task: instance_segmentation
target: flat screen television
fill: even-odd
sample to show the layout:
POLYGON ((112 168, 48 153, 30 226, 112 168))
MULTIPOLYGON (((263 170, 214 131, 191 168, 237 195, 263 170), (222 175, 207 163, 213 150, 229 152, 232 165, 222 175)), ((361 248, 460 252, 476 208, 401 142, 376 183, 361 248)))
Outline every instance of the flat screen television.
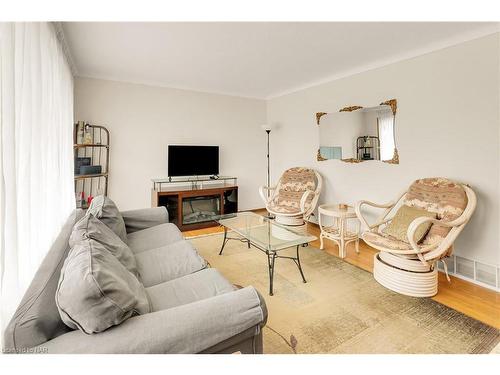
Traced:
POLYGON ((219 146, 202 146, 180 145, 168 145, 168 177, 183 176, 219 175, 219 146))

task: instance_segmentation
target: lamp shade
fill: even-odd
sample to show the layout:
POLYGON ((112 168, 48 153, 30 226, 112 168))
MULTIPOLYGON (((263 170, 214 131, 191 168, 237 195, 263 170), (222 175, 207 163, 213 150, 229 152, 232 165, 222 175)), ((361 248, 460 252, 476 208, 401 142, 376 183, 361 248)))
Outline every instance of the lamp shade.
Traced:
POLYGON ((261 128, 266 131, 270 131, 272 130, 272 126, 268 124, 265 124, 261 125, 261 128))

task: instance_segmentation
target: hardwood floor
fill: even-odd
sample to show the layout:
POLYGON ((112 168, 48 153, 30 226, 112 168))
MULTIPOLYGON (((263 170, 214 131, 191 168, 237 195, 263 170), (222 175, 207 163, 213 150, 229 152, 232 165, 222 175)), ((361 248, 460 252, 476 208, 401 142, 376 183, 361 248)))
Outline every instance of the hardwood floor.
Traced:
MULTIPOLYGON (((500 293, 495 292, 464 280, 451 276, 451 283, 447 281, 445 275, 439 272, 439 293, 431 299, 494 327, 500 329, 500 293)), ((353 244, 348 245, 347 255, 344 261, 371 272, 373 271, 373 256, 377 251, 360 240, 360 254, 355 253, 353 244)), ((222 228, 218 227, 201 229, 183 232, 185 237, 190 237, 222 232, 222 228)), ((325 240, 325 251, 335 256, 338 256, 338 247, 331 241, 325 240)), ((307 232, 319 238, 320 231, 318 226, 314 224, 307 224, 307 232)), ((310 243, 315 247, 320 248, 319 240, 310 243)), ((255 210, 255 213, 264 214, 266 210, 255 210)))

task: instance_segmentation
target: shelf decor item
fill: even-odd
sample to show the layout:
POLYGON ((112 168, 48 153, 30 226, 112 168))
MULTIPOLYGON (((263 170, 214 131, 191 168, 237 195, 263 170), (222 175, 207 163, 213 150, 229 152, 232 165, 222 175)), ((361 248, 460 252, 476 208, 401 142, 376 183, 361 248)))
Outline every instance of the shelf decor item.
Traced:
POLYGON ((84 132, 85 124, 83 121, 79 121, 75 126, 76 128, 75 130, 76 134, 75 136, 76 138, 74 143, 78 144, 82 144, 83 142, 84 136, 84 132))
POLYGON ((100 165, 89 165, 87 166, 81 166, 80 169, 80 175, 92 175, 101 174, 102 172, 102 166, 100 165))
POLYGON ((74 172, 75 175, 79 175, 82 174, 81 169, 86 166, 90 166, 91 160, 91 158, 89 157, 75 157, 74 164, 75 165, 74 172))
POLYGON ((88 145, 93 143, 92 129, 91 125, 87 124, 86 123, 84 133, 83 144, 88 145))
POLYGON ((75 172, 74 180, 75 192, 78 196, 77 207, 84 209, 88 208, 89 201, 83 197, 91 197, 99 195, 107 195, 108 187, 109 157, 109 131, 103 126, 90 124, 80 121, 75 125, 74 134, 74 150, 75 172))

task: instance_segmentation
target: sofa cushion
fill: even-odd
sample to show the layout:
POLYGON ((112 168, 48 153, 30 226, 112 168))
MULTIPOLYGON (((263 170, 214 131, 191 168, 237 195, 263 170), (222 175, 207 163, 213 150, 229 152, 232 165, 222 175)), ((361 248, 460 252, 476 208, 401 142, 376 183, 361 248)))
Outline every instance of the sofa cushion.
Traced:
POLYGON ((137 209, 125 211, 120 212, 124 220, 126 227, 127 235, 127 239, 129 234, 135 232, 169 222, 169 217, 167 209, 163 205, 158 207, 154 207, 141 209, 137 209))
POLYGON ((71 328, 78 329, 88 334, 100 332, 120 323, 132 316, 150 312, 149 302, 144 287, 135 276, 131 273, 100 243, 92 239, 87 239, 79 242, 70 251, 62 269, 56 296, 56 302, 63 322, 71 328))
POLYGON ((83 240, 90 238, 100 243, 113 255, 132 273, 136 276, 138 276, 137 266, 134 255, 129 247, 108 227, 98 219, 91 213, 85 216, 78 222, 75 225, 69 240, 70 247, 83 240))
POLYGON ((165 223, 163 224, 152 227, 128 234, 128 244, 132 251, 137 254, 144 251, 153 249, 168 245, 179 241, 183 239, 182 233, 180 231, 173 223, 165 223))
MULTIPOLYGON (((402 205, 397 211, 390 223, 383 229, 383 233, 393 237, 398 240, 405 242, 409 242, 407 235, 408 229, 411 223, 417 218, 422 217, 436 218, 436 214, 419 208, 402 205)), ((431 222, 427 222, 418 226, 414 233, 414 239, 416 243, 420 242, 429 230, 432 224, 431 222)))
POLYGON ((82 210, 75 210, 68 218, 41 264, 20 303, 10 322, 5 329, 3 346, 6 351, 20 351, 43 344, 48 341, 71 330, 64 324, 59 314, 54 297, 56 292, 61 269, 69 251, 68 240, 74 225, 84 214, 82 210))
POLYGON ((114 233, 118 235, 123 242, 127 243, 127 235, 125 223, 122 216, 119 211, 117 207, 113 201, 107 197, 101 195, 94 198, 93 199, 86 213, 92 214, 100 220, 111 229, 114 233))
POLYGON ((158 311, 190 303, 222 294, 234 291, 236 288, 216 270, 212 268, 208 268, 192 274, 188 275, 166 282, 147 288, 145 288, 150 300, 152 311, 158 311))
POLYGON ((172 244, 136 254, 136 260, 139 272, 144 286, 147 287, 155 285, 187 275, 207 267, 207 262, 201 257, 189 242, 183 240, 172 244))

